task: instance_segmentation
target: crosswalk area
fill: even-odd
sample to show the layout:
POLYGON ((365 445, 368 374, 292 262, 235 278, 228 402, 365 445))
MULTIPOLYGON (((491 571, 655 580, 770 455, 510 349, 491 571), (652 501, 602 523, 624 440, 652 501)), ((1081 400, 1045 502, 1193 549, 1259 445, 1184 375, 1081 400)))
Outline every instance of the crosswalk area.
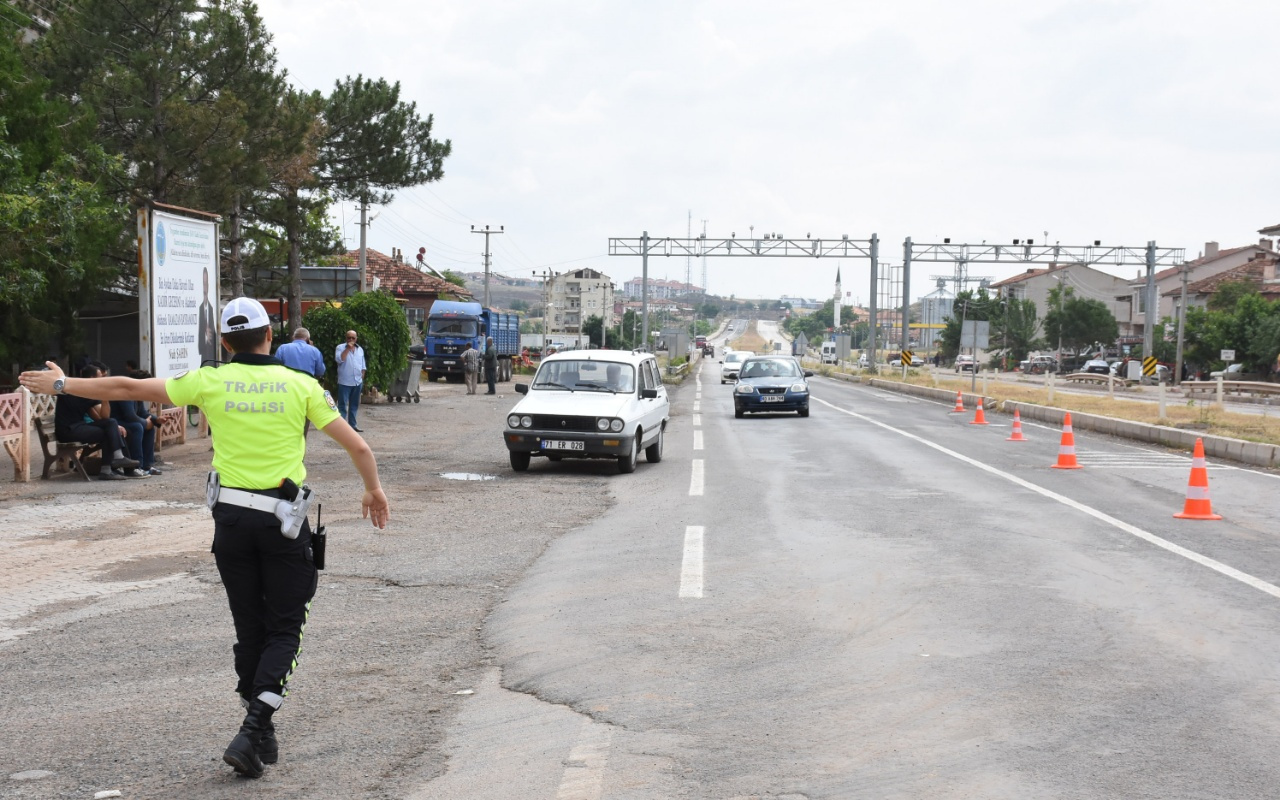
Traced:
MULTIPOLYGON (((1187 455, 1150 450, 1134 449, 1123 452, 1110 452, 1092 451, 1077 447, 1077 457, 1081 467, 1099 469, 1153 469, 1190 470, 1192 459, 1187 455)), ((1209 463, 1206 467, 1210 470, 1230 469, 1231 467, 1209 463)))

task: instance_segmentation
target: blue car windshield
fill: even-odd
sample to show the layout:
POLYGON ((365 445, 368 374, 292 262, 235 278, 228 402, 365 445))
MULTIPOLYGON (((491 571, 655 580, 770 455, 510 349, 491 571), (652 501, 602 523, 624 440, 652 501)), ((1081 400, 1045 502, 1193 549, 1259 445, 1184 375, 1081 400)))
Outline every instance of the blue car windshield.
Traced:
POLYGON ((740 372, 740 378, 765 378, 778 377, 787 378, 800 377, 801 373, 794 361, 779 359, 769 359, 765 360, 750 360, 745 362, 740 372))
POLYGON ((469 338, 477 335, 477 322, 473 320, 450 318, 433 318, 429 320, 428 333, 434 335, 464 337, 469 338))

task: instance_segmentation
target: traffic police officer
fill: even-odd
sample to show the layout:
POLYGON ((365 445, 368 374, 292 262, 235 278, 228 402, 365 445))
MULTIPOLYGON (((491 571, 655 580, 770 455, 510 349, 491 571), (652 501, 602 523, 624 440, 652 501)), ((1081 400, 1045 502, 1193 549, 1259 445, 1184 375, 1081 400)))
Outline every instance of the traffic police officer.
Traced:
POLYGON ((64 377, 57 365, 49 361, 47 370, 21 374, 21 383, 32 391, 48 394, 88 392, 103 400, 135 399, 201 407, 216 432, 209 496, 215 524, 213 552, 229 601, 236 633, 234 662, 238 680, 236 690, 248 710, 243 724, 224 753, 224 760, 242 775, 261 777, 264 763, 276 763, 278 750, 272 716, 281 705, 301 651, 301 641, 317 582, 309 527, 305 519, 307 492, 300 489, 305 479, 303 426, 307 419, 346 449, 363 481, 362 515, 380 529, 386 526, 390 507, 379 483, 376 461, 367 443, 339 416, 333 399, 311 376, 290 369, 269 355, 272 338, 269 317, 261 304, 251 298, 235 298, 221 314, 222 343, 234 356, 228 364, 182 373, 167 379, 98 378, 90 380, 64 377))

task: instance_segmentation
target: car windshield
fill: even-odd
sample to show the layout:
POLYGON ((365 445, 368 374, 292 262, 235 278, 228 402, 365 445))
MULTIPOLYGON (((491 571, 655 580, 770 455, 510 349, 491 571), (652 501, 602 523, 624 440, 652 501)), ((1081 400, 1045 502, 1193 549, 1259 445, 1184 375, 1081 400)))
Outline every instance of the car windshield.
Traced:
POLYGON ((635 391, 635 368, 629 364, 583 359, 547 361, 541 365, 532 384, 533 389, 614 392, 628 393, 635 391))
POLYGON ((725 355, 724 360, 727 363, 734 363, 739 362, 743 360, 743 354, 735 352, 732 352, 725 355))
POLYGON ((477 323, 473 320, 450 318, 431 318, 429 322, 428 334, 438 335, 466 337, 473 337, 477 335, 477 323))
POLYGON ((794 362, 780 359, 771 359, 767 360, 750 360, 744 363, 739 376, 745 378, 778 377, 791 378, 800 376, 800 371, 794 362))

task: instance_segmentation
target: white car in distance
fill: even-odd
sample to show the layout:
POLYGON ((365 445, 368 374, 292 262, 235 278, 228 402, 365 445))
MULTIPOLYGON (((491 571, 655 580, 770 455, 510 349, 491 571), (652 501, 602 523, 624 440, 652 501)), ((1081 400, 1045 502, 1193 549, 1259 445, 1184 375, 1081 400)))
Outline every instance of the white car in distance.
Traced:
POLYGON ((737 380, 741 364, 751 354, 744 351, 731 351, 725 353, 721 368, 721 384, 737 380))

